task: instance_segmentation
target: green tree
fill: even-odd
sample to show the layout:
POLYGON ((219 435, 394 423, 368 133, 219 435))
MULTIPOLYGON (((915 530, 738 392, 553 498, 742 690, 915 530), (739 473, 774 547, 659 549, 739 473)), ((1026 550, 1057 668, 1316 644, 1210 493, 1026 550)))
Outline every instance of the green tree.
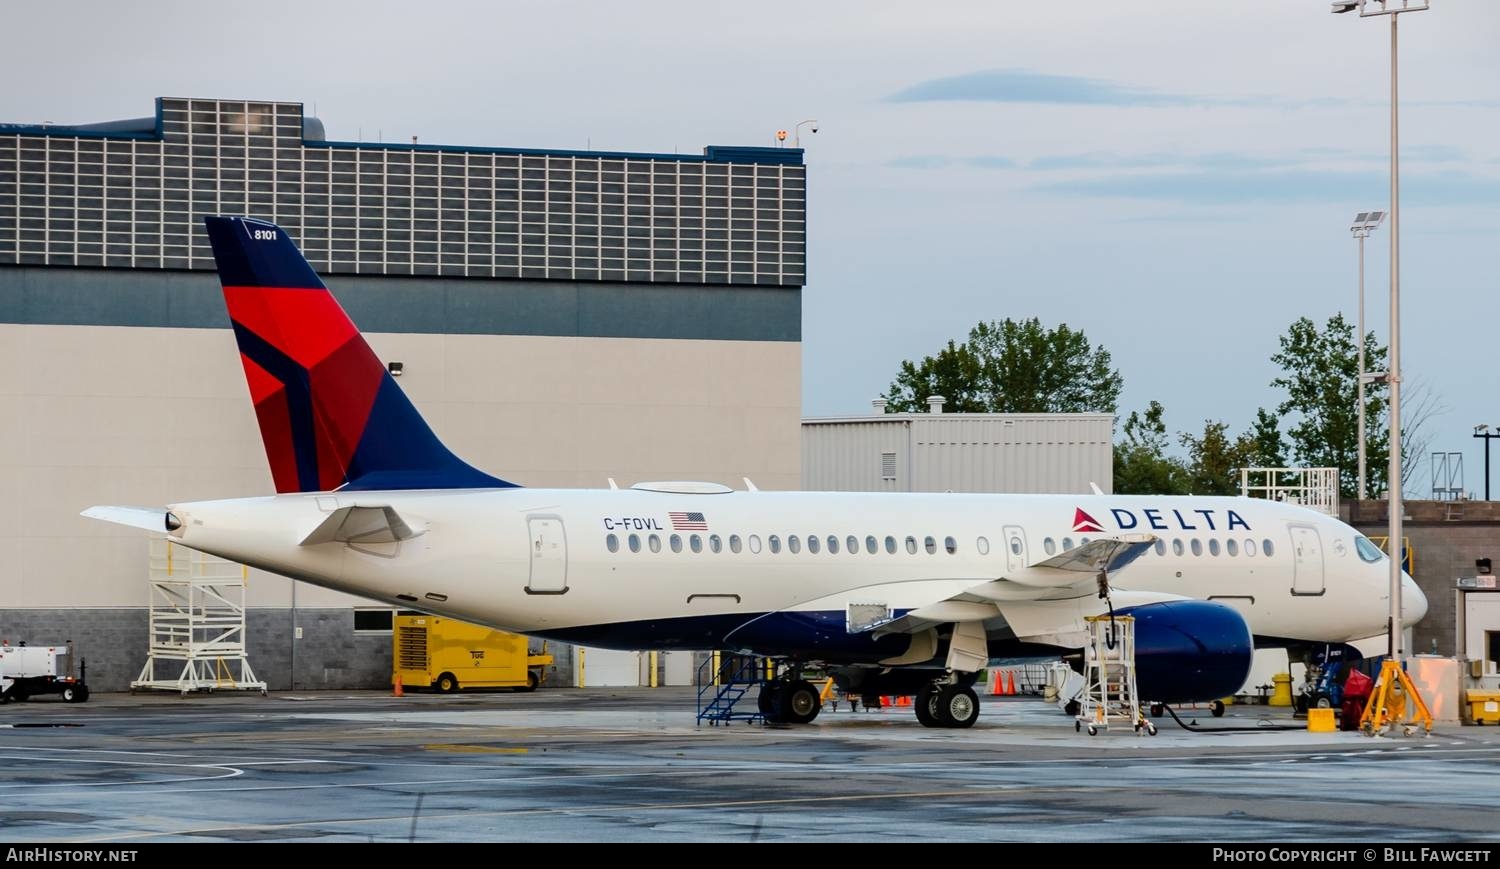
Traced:
POLYGON ((1204 431, 1199 437, 1186 432, 1179 435, 1179 441, 1187 452, 1185 468, 1187 490, 1192 494, 1205 495, 1233 495, 1239 492, 1239 469, 1252 465, 1257 451, 1257 444, 1253 431, 1232 439, 1228 432, 1228 424, 1222 421, 1205 420, 1204 431))
POLYGON ((1256 418, 1248 435, 1254 443, 1254 450, 1249 459, 1249 466, 1274 468, 1285 467, 1287 463, 1287 445, 1280 431, 1280 418, 1263 408, 1258 408, 1256 418))
POLYGON ((920 362, 903 361, 886 397, 890 409, 897 412, 924 411, 927 396, 944 395, 951 411, 1021 413, 1115 412, 1123 382, 1106 349, 1093 346, 1082 331, 1070 329, 1065 323, 1049 330, 1036 318, 1020 321, 1008 320, 978 323, 962 345, 951 341, 935 356, 924 357, 920 362))
POLYGON ((1155 494, 1166 495, 1187 493, 1188 476, 1182 462, 1166 454, 1169 441, 1164 419, 1164 408, 1158 401, 1151 401, 1144 415, 1133 410, 1122 427, 1122 440, 1115 445, 1113 455, 1113 490, 1119 494, 1155 494))
MULTIPOLYGON (((1287 431, 1294 461, 1305 466, 1340 468, 1341 497, 1355 497, 1357 485, 1358 421, 1357 412, 1357 349, 1352 326, 1336 313, 1321 330, 1310 318, 1299 318, 1280 339, 1280 351, 1271 357, 1284 373, 1270 384, 1285 390, 1286 398, 1277 406, 1277 412, 1292 422, 1287 431)), ((1371 497, 1385 490, 1387 478, 1388 433, 1384 422, 1388 393, 1383 382, 1366 385, 1366 432, 1367 484, 1371 497)), ((1364 336, 1367 369, 1378 367, 1385 358, 1385 348, 1377 344, 1372 333, 1364 336)))

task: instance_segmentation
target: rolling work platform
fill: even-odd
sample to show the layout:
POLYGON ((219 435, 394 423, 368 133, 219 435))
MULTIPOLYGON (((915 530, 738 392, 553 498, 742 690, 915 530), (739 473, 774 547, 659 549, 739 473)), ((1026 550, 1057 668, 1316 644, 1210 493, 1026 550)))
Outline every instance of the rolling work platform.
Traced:
POLYGON ((184 695, 191 691, 256 690, 266 695, 266 684, 256 679, 247 657, 245 638, 245 585, 248 571, 244 566, 182 547, 163 537, 150 540, 150 569, 151 602, 148 641, 148 658, 138 679, 130 683, 130 690, 174 690, 184 695))
POLYGON ((1090 736, 1097 735, 1100 730, 1108 730, 1112 723, 1117 726, 1130 725, 1136 733, 1156 734, 1158 728, 1141 713, 1136 678, 1134 620, 1132 616, 1088 616, 1089 645, 1085 647, 1084 675, 1085 689, 1078 697, 1079 711, 1075 724, 1075 732, 1086 728, 1090 736))

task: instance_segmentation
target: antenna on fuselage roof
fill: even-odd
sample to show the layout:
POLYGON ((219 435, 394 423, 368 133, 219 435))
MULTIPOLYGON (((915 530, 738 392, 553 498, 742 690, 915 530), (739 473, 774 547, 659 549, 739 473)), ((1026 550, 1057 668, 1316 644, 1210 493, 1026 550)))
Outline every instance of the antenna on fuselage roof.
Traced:
POLYGON ((760 491, 756 485, 747 477, 742 477, 742 479, 747 486, 746 492, 758 492, 760 491))
POLYGON ((1101 496, 1106 495, 1096 483, 1091 481, 1089 484, 1093 494, 1097 496, 1101 496))

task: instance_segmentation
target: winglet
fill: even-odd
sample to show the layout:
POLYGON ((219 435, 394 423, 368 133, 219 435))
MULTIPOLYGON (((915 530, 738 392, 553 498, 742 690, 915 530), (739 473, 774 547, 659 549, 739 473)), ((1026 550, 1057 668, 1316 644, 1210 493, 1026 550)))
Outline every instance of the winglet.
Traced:
POLYGON ((1100 496, 1104 496, 1106 493, 1102 491, 1096 482, 1091 481, 1089 484, 1093 495, 1100 496))

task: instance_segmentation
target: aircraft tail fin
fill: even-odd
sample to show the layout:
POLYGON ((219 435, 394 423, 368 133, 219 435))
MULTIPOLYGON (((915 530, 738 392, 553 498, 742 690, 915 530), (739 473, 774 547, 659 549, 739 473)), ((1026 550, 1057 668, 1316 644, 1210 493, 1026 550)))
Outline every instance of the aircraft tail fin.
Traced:
POLYGON ((440 442, 284 230, 273 224, 246 217, 206 217, 207 229, 277 492, 390 489, 511 487, 515 485, 483 473, 458 458, 440 442))

